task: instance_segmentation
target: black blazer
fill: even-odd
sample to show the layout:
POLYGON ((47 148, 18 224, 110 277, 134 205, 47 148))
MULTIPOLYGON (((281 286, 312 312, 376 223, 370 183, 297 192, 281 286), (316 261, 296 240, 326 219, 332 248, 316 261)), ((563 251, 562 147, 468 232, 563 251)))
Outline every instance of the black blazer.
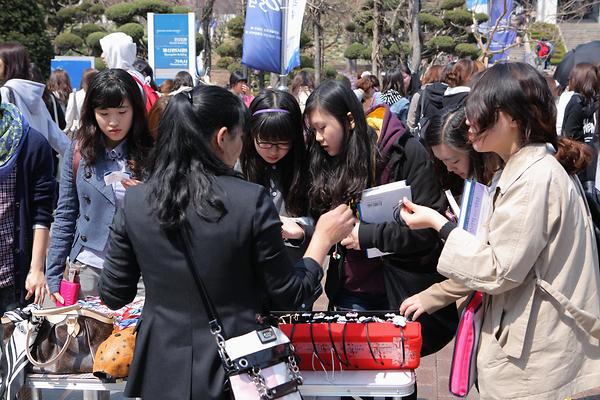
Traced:
MULTIPOLYGON (((108 253, 101 276, 100 297, 111 308, 119 308, 134 299, 140 272, 145 283, 146 297, 142 322, 137 336, 134 360, 129 373, 126 395, 145 399, 216 399, 227 398, 223 394, 224 373, 217 355, 215 342, 209 331, 207 316, 192 275, 186 263, 182 245, 176 236, 160 229, 157 218, 150 210, 146 197, 145 184, 126 190, 124 209, 117 212, 111 228, 108 253)), ((216 179, 215 187, 228 212, 217 222, 204 221, 191 208, 187 214, 190 223, 195 265, 216 307, 227 337, 241 335, 257 328, 256 314, 262 311, 266 300, 277 310, 297 309, 307 295, 313 294, 324 272, 314 260, 307 258, 293 266, 287 254, 281 237, 279 217, 271 200, 263 188, 237 178, 221 176, 216 179)))

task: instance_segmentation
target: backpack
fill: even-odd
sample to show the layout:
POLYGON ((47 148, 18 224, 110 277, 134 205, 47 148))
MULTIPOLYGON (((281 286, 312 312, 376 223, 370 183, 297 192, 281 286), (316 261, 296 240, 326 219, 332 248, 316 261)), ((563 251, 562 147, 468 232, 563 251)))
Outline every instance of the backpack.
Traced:
POLYGON ((427 86, 421 90, 420 99, 420 116, 415 127, 413 129, 413 135, 423 142, 431 117, 442 113, 443 107, 443 102, 444 94, 448 85, 440 82, 437 82, 427 86))
POLYGON ((539 42, 537 46, 537 55, 542 58, 548 56, 550 52, 550 48, 547 44, 546 42, 539 42))
POLYGON ((133 75, 131 75, 136 82, 141 86, 144 93, 145 100, 146 104, 146 112, 149 113, 153 106, 157 101, 159 97, 158 93, 148 84, 139 80, 138 78, 133 75))

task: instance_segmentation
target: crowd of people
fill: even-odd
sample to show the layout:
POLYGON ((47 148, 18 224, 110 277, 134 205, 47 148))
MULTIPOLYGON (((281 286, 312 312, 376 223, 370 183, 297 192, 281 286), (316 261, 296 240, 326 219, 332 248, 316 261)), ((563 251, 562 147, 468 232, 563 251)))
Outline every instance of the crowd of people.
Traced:
POLYGON ((269 88, 253 94, 245 74, 232 72, 228 88, 196 82, 186 71, 156 86, 149 63, 136 58, 136 45, 119 32, 101 39, 106 71, 86 70, 79 88, 74 90, 65 71, 55 70, 46 84, 39 82, 25 48, 17 43, 0 43, 0 313, 28 303, 64 304, 59 281, 74 272, 81 286, 80 296, 97 295, 111 308, 120 308, 144 293, 145 303, 125 395, 147 399, 226 398, 225 374, 190 267, 200 274, 216 307, 226 335, 237 336, 257 328, 256 314, 277 310, 310 310, 323 291, 324 265, 328 265, 324 288, 331 310, 395 310, 422 324, 423 355, 433 354, 450 342, 456 333, 460 302, 474 290, 485 293, 485 313, 477 359, 480 398, 560 399, 600 385, 600 273, 596 231, 600 224, 597 176, 599 67, 585 63, 573 67, 568 86, 562 89, 531 66, 517 62, 490 66, 468 59, 431 67, 421 76, 402 66, 377 76, 365 72, 354 80, 327 80, 317 85, 309 72, 303 70, 294 77, 289 92, 269 88), (466 178, 490 186, 494 204, 485 222, 483 239, 458 228, 444 191, 460 199, 466 178), (359 221, 355 210, 364 189, 404 180, 411 188, 412 200, 403 199, 398 220, 374 225, 359 221), (388 255, 368 259, 364 250, 375 247, 388 255))

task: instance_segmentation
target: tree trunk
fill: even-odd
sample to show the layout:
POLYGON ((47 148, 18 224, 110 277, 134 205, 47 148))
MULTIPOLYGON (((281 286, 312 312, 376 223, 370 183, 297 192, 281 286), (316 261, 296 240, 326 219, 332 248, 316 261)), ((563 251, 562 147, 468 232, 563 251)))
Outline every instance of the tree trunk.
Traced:
POLYGON ((378 76, 379 72, 379 54, 380 40, 379 36, 380 32, 381 6, 381 0, 375 0, 373 4, 373 21, 374 19, 373 30, 372 51, 371 58, 372 66, 371 71, 373 75, 378 76))
POLYGON ((421 65, 422 46, 421 43, 421 32, 420 25, 418 17, 421 8, 421 4, 420 0, 409 0, 409 10, 411 21, 411 25, 410 40, 412 44, 412 55, 411 59, 412 67, 413 72, 419 73, 421 65))
POLYGON ((204 57, 203 62, 205 73, 209 78, 212 71, 211 65, 212 59, 211 55, 212 51, 211 45, 210 30, 211 20, 212 20, 214 0, 206 0, 204 7, 202 11, 202 17, 201 21, 202 31, 204 43, 204 57))
POLYGON ((321 82, 322 59, 322 35, 321 18, 321 13, 320 9, 316 9, 313 20, 314 42, 315 49, 314 72, 315 84, 317 85, 321 82))

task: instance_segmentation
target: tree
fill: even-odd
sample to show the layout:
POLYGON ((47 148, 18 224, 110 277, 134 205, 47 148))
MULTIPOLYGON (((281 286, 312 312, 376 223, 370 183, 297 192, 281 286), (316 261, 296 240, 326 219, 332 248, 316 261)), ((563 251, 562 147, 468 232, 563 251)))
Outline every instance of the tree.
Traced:
POLYGON ((201 14, 201 19, 202 35, 204 39, 204 43, 203 48, 204 52, 203 63, 206 73, 210 78, 212 57, 211 56, 212 49, 211 45, 210 26, 212 20, 213 10, 215 0, 206 0, 201 14))
POLYGON ((54 51, 49 37, 46 32, 46 28, 42 12, 35 1, 25 0, 13 0, 4 2, 2 12, 0 12, 0 42, 6 42, 13 41, 18 42, 27 48, 31 61, 38 65, 44 74, 48 75, 50 67, 50 61, 53 56, 54 51))

